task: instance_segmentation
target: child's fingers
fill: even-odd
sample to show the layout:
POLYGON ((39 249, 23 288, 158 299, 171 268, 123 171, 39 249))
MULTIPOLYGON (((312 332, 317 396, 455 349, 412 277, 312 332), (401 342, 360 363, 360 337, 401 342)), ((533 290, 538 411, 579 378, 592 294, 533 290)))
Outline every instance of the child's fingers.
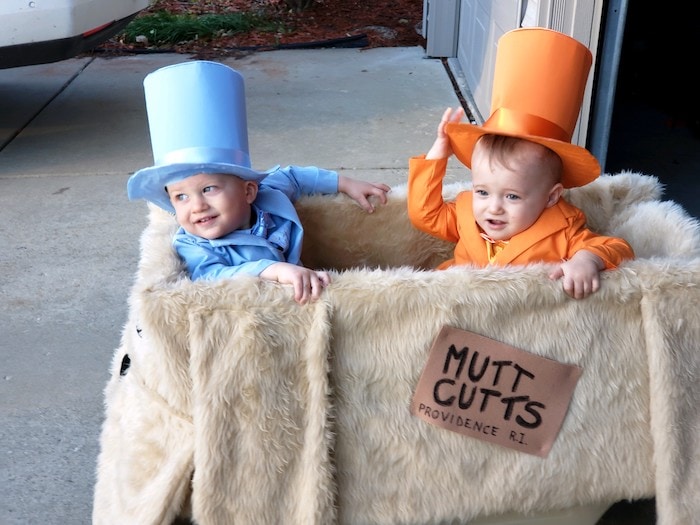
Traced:
POLYGON ((331 282, 331 278, 328 272, 322 271, 316 272, 316 273, 319 279, 323 286, 324 287, 328 286, 331 282))
POLYGON ((563 270, 560 265, 555 268, 549 273, 549 278, 552 280, 557 280, 561 278, 564 274, 563 270))
POLYGON ((441 137, 445 136, 445 126, 449 123, 459 123, 464 115, 464 110, 461 106, 453 110, 451 107, 446 109, 443 114, 440 122, 438 126, 438 136, 441 137))
POLYGON ((330 282, 330 276, 325 272, 320 271, 318 272, 313 272, 311 275, 310 284, 311 300, 314 301, 318 299, 321 295, 324 289, 330 282))
POLYGON ((448 107, 444 112, 441 119, 441 123, 456 122, 460 122, 464 115, 464 109, 460 106, 455 109, 448 107))
POLYGON ((369 213, 373 212, 375 208, 370 199, 372 197, 379 199, 380 204, 385 205, 387 202, 387 194, 391 188, 383 184, 374 185, 374 183, 361 197, 357 199, 358 204, 369 213))
POLYGON ((444 135, 444 129, 449 120, 449 114, 450 116, 452 110, 451 108, 447 108, 443 113, 443 114, 439 123, 437 127, 437 133, 438 137, 443 137, 444 135))
POLYGON ((452 116, 452 122, 460 122, 464 116, 464 110, 461 106, 457 108, 452 116))
POLYGON ((388 185, 384 184, 380 184, 375 186, 377 190, 375 193, 379 198, 382 204, 386 204, 388 199, 387 195, 391 190, 391 189, 388 185))
POLYGON ((364 209, 367 213, 371 213, 375 210, 374 209, 373 205, 369 202, 368 198, 364 195, 357 197, 356 201, 362 209, 364 209))
POLYGON ((305 283, 303 278, 299 278, 294 280, 293 284, 294 292, 294 297, 295 301, 301 305, 305 304, 308 300, 308 294, 307 290, 309 285, 308 286, 308 282, 305 283))
POLYGON ((310 271, 294 283, 295 299, 300 305, 304 305, 310 301, 314 302, 320 297, 324 289, 330 282, 330 275, 324 271, 310 271))

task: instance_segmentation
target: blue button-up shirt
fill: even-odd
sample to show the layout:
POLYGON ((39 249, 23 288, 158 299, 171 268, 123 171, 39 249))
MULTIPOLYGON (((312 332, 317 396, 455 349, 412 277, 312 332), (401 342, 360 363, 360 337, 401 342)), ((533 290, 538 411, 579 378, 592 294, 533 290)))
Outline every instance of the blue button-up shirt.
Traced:
POLYGON ((223 237, 211 240, 193 235, 180 228, 174 237, 173 246, 185 263, 191 280, 229 277, 238 274, 258 275, 269 266, 277 262, 300 263, 303 234, 303 228, 293 203, 302 195, 338 193, 338 176, 336 172, 313 167, 288 166, 274 171, 260 183, 257 196, 252 206, 257 219, 251 229, 237 230, 223 237))

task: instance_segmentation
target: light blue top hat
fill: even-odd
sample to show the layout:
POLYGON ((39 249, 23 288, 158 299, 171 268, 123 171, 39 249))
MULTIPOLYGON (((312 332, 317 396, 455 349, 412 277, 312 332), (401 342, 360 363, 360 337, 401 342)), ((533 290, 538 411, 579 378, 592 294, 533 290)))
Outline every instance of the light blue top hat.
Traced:
POLYGON ((207 61, 191 61, 161 68, 147 75, 144 81, 144 87, 152 150, 155 165, 135 172, 128 181, 127 193, 130 200, 145 199, 172 213, 175 211, 164 187, 198 173, 218 173, 235 175, 246 180, 261 181, 273 170, 262 172, 251 169, 248 143, 244 80, 240 73, 223 64, 207 61))

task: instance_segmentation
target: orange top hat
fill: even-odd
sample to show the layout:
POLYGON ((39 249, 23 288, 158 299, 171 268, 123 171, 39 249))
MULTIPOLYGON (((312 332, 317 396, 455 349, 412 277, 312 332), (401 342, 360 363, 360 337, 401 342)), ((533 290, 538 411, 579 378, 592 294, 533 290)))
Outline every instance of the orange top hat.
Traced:
POLYGON ((491 110, 491 116, 480 126, 464 123, 449 123, 446 128, 455 156, 470 169, 473 149, 478 138, 485 134, 496 134, 523 138, 546 146, 558 154, 563 162, 562 184, 566 188, 583 186, 600 176, 601 169, 597 160, 586 148, 570 143, 581 107, 587 79, 592 63, 592 53, 580 42, 559 32, 543 28, 522 28, 507 32, 499 39, 495 66, 491 110))

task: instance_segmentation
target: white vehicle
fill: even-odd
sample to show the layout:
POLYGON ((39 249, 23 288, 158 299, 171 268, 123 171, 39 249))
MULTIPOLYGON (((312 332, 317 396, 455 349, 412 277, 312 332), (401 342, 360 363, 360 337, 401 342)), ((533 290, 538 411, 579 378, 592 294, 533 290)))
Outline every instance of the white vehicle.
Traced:
POLYGON ((54 62, 70 58, 95 47, 121 31, 140 11, 148 6, 150 0, 0 0, 0 69, 54 62))

